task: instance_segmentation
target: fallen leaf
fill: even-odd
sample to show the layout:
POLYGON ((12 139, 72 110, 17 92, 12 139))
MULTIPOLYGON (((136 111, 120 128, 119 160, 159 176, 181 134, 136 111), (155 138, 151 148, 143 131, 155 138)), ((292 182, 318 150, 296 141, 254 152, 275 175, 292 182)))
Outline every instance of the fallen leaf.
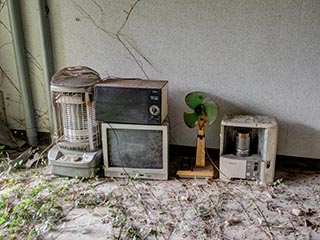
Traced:
POLYGON ((267 202, 267 209, 270 211, 277 211, 277 210, 279 207, 273 203, 271 202, 267 202))
POLYGON ((292 210, 292 214, 296 216, 301 216, 305 214, 306 213, 302 210, 293 208, 292 210))
POLYGON ((305 224, 308 228, 309 227, 313 225, 313 223, 307 219, 305 220, 305 224))
POLYGON ((232 219, 226 220, 224 223, 224 227, 232 226, 240 223, 241 221, 239 219, 233 218, 232 219))
POLYGON ((318 225, 314 223, 313 224, 311 227, 311 229, 316 231, 318 227, 318 225))
POLYGON ((306 211, 306 216, 312 216, 317 213, 317 212, 309 208, 307 212, 306 211))
POLYGON ((271 199, 274 199, 276 197, 274 195, 269 192, 267 192, 266 195, 268 197, 271 199))
POLYGON ((317 230, 318 226, 318 224, 314 223, 307 219, 305 221, 305 226, 310 227, 311 227, 312 230, 317 230))
POLYGON ((189 201, 190 200, 189 196, 181 196, 180 199, 182 201, 189 201))

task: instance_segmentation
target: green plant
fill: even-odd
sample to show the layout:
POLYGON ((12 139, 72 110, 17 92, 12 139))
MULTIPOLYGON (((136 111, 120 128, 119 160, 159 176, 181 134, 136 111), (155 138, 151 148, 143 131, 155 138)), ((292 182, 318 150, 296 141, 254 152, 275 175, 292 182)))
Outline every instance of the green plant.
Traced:
POLYGON ((50 196, 51 186, 47 181, 35 182, 34 186, 30 187, 23 187, 23 185, 18 183, 17 180, 9 179, 3 182, 5 183, 1 189, 0 198, 0 231, 3 238, 12 239, 20 238, 33 239, 48 229, 50 225, 50 221, 56 221, 57 211, 59 211, 58 204, 54 196, 50 196), (43 223, 45 227, 41 226, 43 223))
POLYGON ((5 149, 5 145, 0 145, 0 155, 3 154, 3 150, 5 149))
POLYGON ((106 201, 106 206, 108 207, 111 214, 111 220, 113 227, 117 227, 120 229, 118 237, 114 237, 117 239, 121 239, 121 235, 124 233, 126 237, 127 238, 136 240, 137 239, 143 239, 143 238, 140 234, 139 230, 133 226, 128 218, 126 211, 124 207, 116 203, 117 204, 110 202, 112 201, 108 201, 107 203, 106 201))
POLYGON ((277 179, 276 181, 274 181, 273 185, 276 186, 280 185, 283 181, 283 178, 281 178, 277 179))

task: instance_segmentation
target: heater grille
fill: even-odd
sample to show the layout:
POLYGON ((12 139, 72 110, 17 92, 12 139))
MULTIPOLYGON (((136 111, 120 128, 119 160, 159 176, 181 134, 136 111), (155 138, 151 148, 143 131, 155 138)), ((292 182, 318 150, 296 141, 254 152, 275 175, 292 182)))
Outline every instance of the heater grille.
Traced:
POLYGON ((95 151, 101 146, 100 135, 100 131, 99 126, 95 119, 95 111, 93 97, 93 85, 100 80, 92 69, 80 67, 75 68, 69 67, 55 74, 51 82, 52 99, 54 100, 53 107, 55 112, 56 132, 58 139, 57 145, 67 150, 86 151, 95 151))
POLYGON ((97 149, 100 145, 99 130, 99 126, 95 120, 95 111, 93 102, 87 103, 84 100, 82 95, 80 94, 65 93, 60 95, 56 102, 59 104, 61 113, 63 130, 63 134, 58 143, 59 146, 67 149, 72 150, 88 151, 97 149))

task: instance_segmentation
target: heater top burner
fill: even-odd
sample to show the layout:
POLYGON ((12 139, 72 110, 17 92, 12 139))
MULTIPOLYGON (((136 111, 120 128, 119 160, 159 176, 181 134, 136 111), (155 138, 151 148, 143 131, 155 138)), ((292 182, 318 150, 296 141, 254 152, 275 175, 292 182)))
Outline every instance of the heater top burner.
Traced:
POLYGON ((84 66, 76 66, 74 67, 67 67, 62 69, 53 75, 51 82, 52 86, 67 87, 88 87, 92 86, 97 83, 100 82, 101 79, 98 73, 92 69, 84 66))
POLYGON ((53 81, 50 83, 54 86, 65 87, 88 87, 92 86, 99 81, 97 81, 97 80, 85 78, 68 78, 66 79, 62 79, 58 81, 53 81))
POLYGON ((276 127, 278 124, 276 118, 271 116, 255 115, 240 115, 236 116, 230 115, 225 115, 222 121, 222 124, 226 126, 240 127, 249 128, 267 128, 276 127))

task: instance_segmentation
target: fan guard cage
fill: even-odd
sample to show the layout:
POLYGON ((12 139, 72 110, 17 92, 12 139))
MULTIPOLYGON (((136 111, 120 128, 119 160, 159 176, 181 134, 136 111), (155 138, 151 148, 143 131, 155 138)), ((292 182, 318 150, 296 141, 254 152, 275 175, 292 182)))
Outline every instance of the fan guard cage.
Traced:
POLYGON ((94 70, 84 67, 70 67, 61 70, 53 76, 51 83, 51 90, 55 127, 55 134, 56 142, 58 146, 67 150, 92 152, 97 150, 101 145, 99 124, 95 119, 95 110, 93 98, 93 88, 94 84, 100 81, 100 77, 94 70))

